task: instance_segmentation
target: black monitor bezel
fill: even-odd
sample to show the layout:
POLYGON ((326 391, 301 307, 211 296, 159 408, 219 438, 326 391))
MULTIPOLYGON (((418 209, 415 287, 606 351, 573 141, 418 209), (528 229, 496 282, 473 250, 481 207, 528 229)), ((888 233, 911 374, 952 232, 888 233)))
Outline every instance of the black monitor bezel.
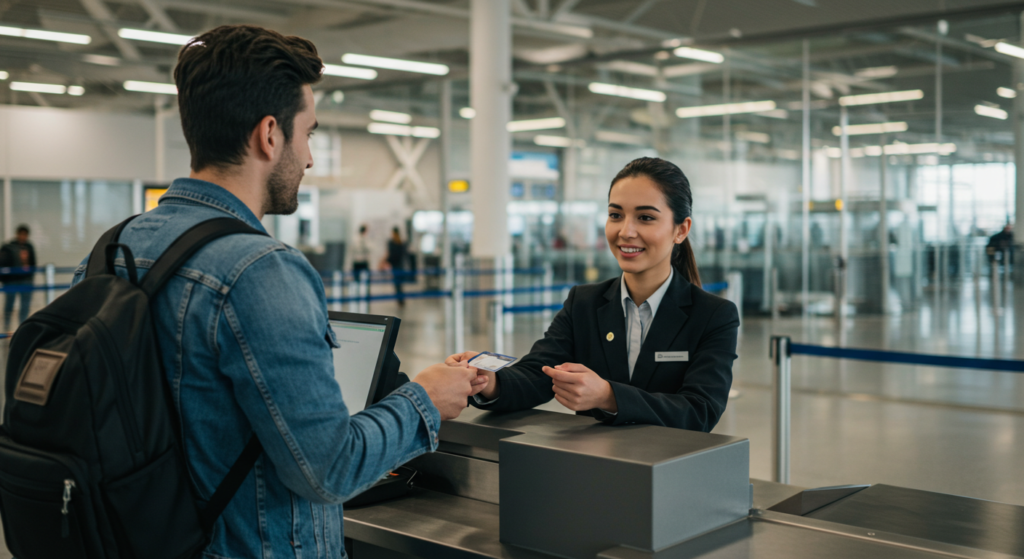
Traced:
MULTIPOLYGON (((397 326, 401 322, 395 317, 336 311, 328 311, 328 321, 340 321, 381 325, 385 326, 384 341, 381 345, 375 366, 369 392, 364 409, 379 401, 386 396, 387 387, 395 384, 397 379, 383 379, 384 369, 384 364, 387 357, 394 349, 398 330, 397 326)), ((395 374, 397 378, 397 370, 395 374)))

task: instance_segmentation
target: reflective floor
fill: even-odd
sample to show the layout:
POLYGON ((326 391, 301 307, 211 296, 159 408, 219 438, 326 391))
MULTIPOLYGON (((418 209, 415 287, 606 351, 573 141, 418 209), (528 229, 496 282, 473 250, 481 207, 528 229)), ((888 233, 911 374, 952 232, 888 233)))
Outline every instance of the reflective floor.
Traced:
MULTIPOLYGON (((795 356, 793 364, 791 484, 808 487, 882 483, 1024 505, 1024 374, 896 365, 795 356)), ((969 282, 940 293, 926 293, 925 304, 918 310, 899 315, 850 317, 840 324, 833 318, 746 318, 742 326, 734 386, 738 391, 714 432, 747 437, 751 440, 751 477, 771 480, 771 365, 767 355, 770 335, 786 335, 805 343, 897 350, 948 355, 1024 359, 1024 310, 1016 312, 1014 301, 1024 298, 1024 286, 1015 292, 1011 284, 999 313, 993 312, 988 284, 984 279, 979 287, 969 282)), ((398 352, 405 371, 411 374, 445 357, 444 311, 439 300, 409 299, 404 309, 391 302, 373 303, 373 314, 392 314, 402 318, 398 352)), ((538 315, 516 315, 513 333, 506 335, 505 353, 521 356, 542 333, 547 323, 538 315)), ((466 336, 468 349, 493 350, 489 321, 484 310, 477 311, 481 329, 466 336)), ((553 401, 543 408, 568 412, 553 401)), ((0 559, 10 558, 0 544, 0 559)))

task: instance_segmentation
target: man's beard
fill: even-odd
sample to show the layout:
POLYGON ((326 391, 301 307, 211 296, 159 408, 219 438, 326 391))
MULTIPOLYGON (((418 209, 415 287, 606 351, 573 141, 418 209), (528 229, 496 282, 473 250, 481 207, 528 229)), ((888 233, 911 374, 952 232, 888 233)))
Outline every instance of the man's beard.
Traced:
POLYGON ((285 154, 273 170, 268 178, 266 186, 266 194, 264 202, 264 214, 269 215, 291 215, 298 209, 298 191, 304 174, 305 168, 291 150, 289 145, 285 145, 285 154))

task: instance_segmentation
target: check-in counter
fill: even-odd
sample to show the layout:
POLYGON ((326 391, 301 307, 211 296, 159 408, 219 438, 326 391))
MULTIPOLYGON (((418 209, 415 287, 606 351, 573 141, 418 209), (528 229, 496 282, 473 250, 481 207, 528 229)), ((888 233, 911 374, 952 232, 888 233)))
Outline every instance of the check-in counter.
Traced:
POLYGON ((749 448, 747 439, 650 426, 608 427, 585 417, 534 410, 501 415, 469 409, 457 420, 443 423, 438 452, 417 458, 408 465, 417 471, 413 490, 405 497, 345 511, 346 544, 352 559, 422 557, 495 558, 590 558, 619 559, 705 557, 709 558, 876 557, 1024 557, 1024 507, 885 486, 853 486, 812 490, 749 479, 749 448))

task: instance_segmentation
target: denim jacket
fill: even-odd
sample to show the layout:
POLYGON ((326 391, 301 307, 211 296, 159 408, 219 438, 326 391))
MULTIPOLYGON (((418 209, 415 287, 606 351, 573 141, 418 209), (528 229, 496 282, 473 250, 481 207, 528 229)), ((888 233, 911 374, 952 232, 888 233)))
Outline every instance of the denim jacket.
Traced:
MULTIPOLYGON (((342 502, 379 480, 389 470, 423 453, 436 449, 440 415, 421 386, 411 382, 360 413, 349 415, 334 377, 332 351, 339 346, 328 323, 325 293, 320 277, 300 252, 266 236, 236 234, 213 241, 188 260, 152 302, 162 359, 181 424, 187 463, 200 500, 209 500, 254 431, 266 449, 217 523, 204 559, 280 558, 344 558, 342 502)), ((194 179, 176 179, 155 209, 134 219, 122 233, 120 242, 130 246, 141 278, 173 240, 196 223, 231 215, 264 232, 260 221, 238 198, 219 186, 194 179)), ((117 259, 118 273, 127 278, 122 259, 117 259)), ((84 265, 75 275, 76 283, 84 277, 84 265)))

